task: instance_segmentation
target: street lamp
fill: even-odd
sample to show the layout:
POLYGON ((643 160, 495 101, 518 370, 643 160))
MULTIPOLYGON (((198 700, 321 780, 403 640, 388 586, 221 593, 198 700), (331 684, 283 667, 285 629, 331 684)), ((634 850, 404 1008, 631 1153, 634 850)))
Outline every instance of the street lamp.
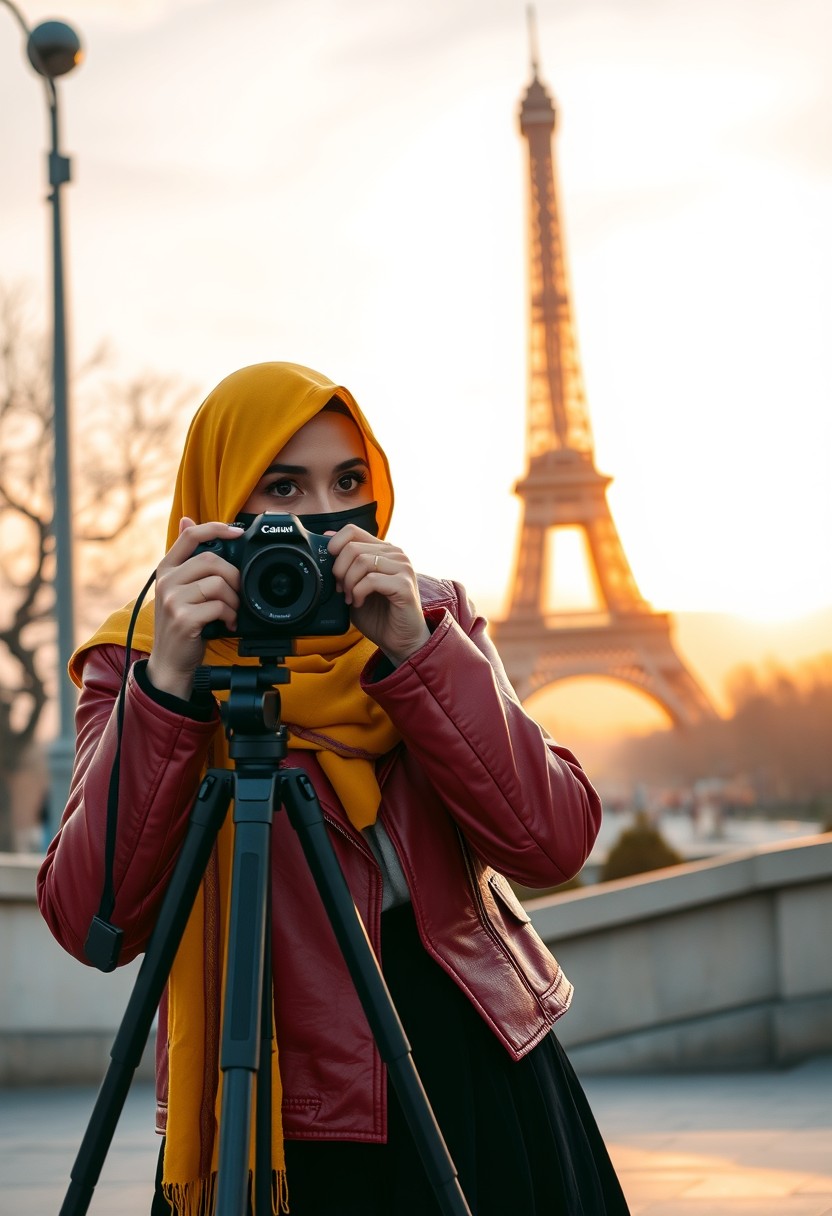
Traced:
POLYGON ((54 439, 53 502, 53 532, 55 551, 55 610, 57 629, 58 673, 58 734, 50 750, 49 827, 55 828, 68 796, 74 750, 74 691, 67 675, 67 664, 74 648, 74 588, 72 568, 72 507, 65 310, 60 187, 70 180, 70 160, 59 152, 59 109, 55 78, 72 70, 82 59, 81 43, 75 31, 64 22, 48 20, 31 29, 12 0, 0 0, 11 11, 24 33, 28 60, 44 81, 50 120, 51 145, 48 156, 49 200, 52 206, 53 292, 53 417, 54 439))

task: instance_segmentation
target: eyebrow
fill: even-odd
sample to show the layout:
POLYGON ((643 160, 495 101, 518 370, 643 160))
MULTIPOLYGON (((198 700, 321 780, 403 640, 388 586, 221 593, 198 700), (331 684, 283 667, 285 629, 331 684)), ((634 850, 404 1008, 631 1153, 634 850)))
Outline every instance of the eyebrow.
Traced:
MULTIPOLYGON (((265 470, 263 477, 278 473, 301 475, 310 473, 308 467, 304 466, 275 463, 265 470)), ((338 463, 334 467, 333 472, 337 473, 347 471, 361 465, 369 471, 369 465, 365 459, 358 457, 354 457, 338 463)))

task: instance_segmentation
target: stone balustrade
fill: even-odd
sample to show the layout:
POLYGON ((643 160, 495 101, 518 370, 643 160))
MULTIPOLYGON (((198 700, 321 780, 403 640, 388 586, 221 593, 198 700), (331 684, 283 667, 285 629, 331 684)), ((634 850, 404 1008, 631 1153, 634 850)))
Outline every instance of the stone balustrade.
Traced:
POLYGON ((535 927, 553 951, 576 988, 571 1010, 558 1024, 558 1034, 580 1074, 685 1069, 726 1069, 790 1064, 832 1049, 832 835, 826 834, 758 848, 719 859, 698 862, 526 903, 535 927))

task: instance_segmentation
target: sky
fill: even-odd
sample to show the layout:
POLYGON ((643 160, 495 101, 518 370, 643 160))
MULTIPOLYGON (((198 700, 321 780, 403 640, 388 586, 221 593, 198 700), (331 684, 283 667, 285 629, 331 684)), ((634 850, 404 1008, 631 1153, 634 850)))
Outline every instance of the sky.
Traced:
MULTIPOLYGON (((511 488, 524 469, 526 359, 525 162, 516 113, 531 72, 525 4, 509 0, 67 0, 67 8, 21 0, 28 23, 57 16, 72 22, 83 39, 86 61, 60 84, 63 151, 72 157, 73 182, 63 191, 73 360, 77 365, 105 338, 125 375, 148 369, 182 378, 198 400, 224 375, 243 364, 277 358, 309 364, 351 388, 388 451, 398 492, 391 538, 425 571, 461 579, 491 616, 499 616, 511 572, 519 513, 511 488)), ((558 105, 557 165, 575 313, 599 471, 612 475, 609 503, 641 592, 658 610, 741 614, 754 621, 791 622, 832 605, 832 240, 832 4, 822 0, 541 0, 536 7, 541 73, 558 105)), ((45 189, 46 112, 41 83, 25 62, 12 14, 0 13, 0 280, 30 283, 48 318, 49 234, 45 189)), ((76 445, 83 442, 83 418, 75 417, 76 445)))

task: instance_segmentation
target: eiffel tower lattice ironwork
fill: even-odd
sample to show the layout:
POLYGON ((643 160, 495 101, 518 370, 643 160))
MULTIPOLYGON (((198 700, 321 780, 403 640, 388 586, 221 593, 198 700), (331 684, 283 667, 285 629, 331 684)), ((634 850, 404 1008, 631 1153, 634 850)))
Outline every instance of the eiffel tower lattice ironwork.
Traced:
POLYGON ((544 687, 569 677, 593 675, 619 680, 643 692, 662 707, 675 725, 688 725, 716 716, 711 703, 673 645, 670 614, 656 612, 641 594, 627 560, 606 497, 611 478, 597 472, 574 323, 558 204, 553 141, 557 115, 550 94, 539 78, 536 52, 532 51, 533 78, 522 101, 519 117, 521 134, 527 142, 530 187, 528 213, 530 315, 529 328, 527 470, 514 488, 522 503, 522 515, 507 616, 493 625, 493 635, 513 685, 522 701, 544 687), (557 587, 552 536, 565 527, 582 533, 597 604, 596 610, 575 612, 547 604, 548 587, 557 587))

